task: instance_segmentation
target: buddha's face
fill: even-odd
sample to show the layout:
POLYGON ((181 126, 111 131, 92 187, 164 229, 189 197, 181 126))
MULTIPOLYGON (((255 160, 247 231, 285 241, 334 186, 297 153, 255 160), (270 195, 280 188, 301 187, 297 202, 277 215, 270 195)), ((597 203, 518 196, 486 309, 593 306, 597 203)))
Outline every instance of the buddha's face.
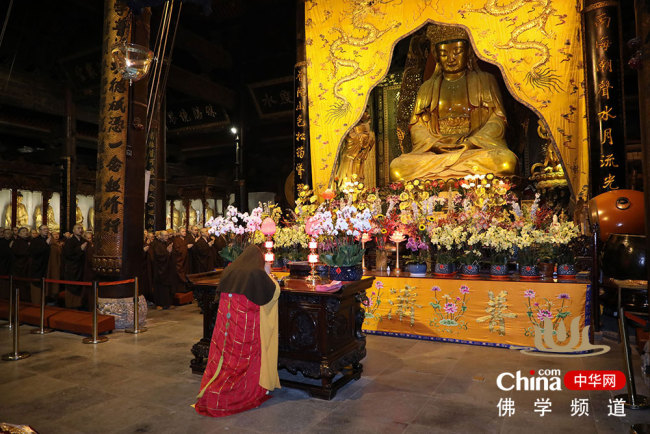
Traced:
POLYGON ((448 42, 436 45, 436 53, 438 61, 440 64, 444 73, 456 73, 461 72, 467 69, 468 49, 467 41, 461 40, 460 41, 448 42))

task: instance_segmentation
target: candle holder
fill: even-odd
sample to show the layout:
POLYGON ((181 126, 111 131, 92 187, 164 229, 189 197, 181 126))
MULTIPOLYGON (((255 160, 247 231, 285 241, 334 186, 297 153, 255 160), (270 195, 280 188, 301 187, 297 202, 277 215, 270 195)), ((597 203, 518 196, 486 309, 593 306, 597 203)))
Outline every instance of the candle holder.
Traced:
POLYGON ((265 245, 266 251, 264 255, 264 259, 266 264, 267 271, 270 275, 271 270, 275 257, 272 249, 274 245, 272 238, 276 231, 276 226, 274 221, 270 217, 266 217, 262 223, 261 227, 261 231, 266 237, 265 245))
POLYGON ((391 237, 391 241, 395 242, 396 248, 396 262, 395 273, 398 274, 401 272, 399 261, 399 245, 405 238, 403 234, 399 231, 395 231, 391 237))
POLYGON ((313 238, 309 243, 310 253, 308 256, 308 261, 310 265, 311 269, 310 274, 306 279, 308 284, 315 287, 318 282, 320 282, 320 277, 316 275, 316 271, 315 267, 319 259, 318 255, 316 251, 318 244, 313 238))
POLYGON ((362 248, 364 252, 362 258, 362 268, 364 272, 368 271, 367 267, 365 265, 365 244, 366 242, 371 240, 371 238, 368 234, 364 232, 362 235, 361 240, 362 248))

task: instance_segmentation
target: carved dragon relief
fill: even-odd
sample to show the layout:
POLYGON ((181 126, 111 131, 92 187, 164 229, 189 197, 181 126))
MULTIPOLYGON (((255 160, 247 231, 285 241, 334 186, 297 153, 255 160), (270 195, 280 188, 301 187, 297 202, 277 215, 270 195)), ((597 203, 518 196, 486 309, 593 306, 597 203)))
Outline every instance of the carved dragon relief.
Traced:
POLYGON ((336 78, 342 68, 352 70, 335 82, 333 88, 333 93, 337 101, 328 109, 327 121, 330 122, 341 118, 349 112, 351 105, 342 91, 342 86, 346 83, 368 74, 372 69, 363 70, 355 58, 347 58, 343 56, 346 52, 346 46, 353 48, 353 56, 355 49, 363 49, 380 38, 386 33, 400 26, 399 22, 392 22, 388 28, 381 30, 366 20, 370 16, 384 15, 374 4, 386 4, 394 0, 351 0, 350 4, 352 8, 349 15, 353 30, 363 33, 363 37, 358 37, 346 32, 340 27, 332 27, 330 32, 338 32, 339 36, 333 40, 329 48, 329 60, 333 67, 332 77, 336 78))
POLYGON ((533 7, 533 11, 539 7, 537 16, 519 25, 511 32, 509 40, 504 44, 494 44, 497 49, 536 50, 539 60, 534 63, 526 76, 527 83, 533 87, 548 91, 557 92, 561 90, 561 82, 558 75, 545 64, 551 59, 550 51, 547 45, 543 42, 531 40, 524 41, 520 39, 526 32, 536 29, 545 37, 552 38, 553 34, 546 31, 546 25, 550 16, 557 12, 551 5, 552 0, 515 0, 503 5, 499 5, 497 0, 487 0, 484 6, 478 9, 467 9, 459 11, 461 15, 468 12, 485 14, 497 17, 509 15, 525 6, 538 5, 533 7))

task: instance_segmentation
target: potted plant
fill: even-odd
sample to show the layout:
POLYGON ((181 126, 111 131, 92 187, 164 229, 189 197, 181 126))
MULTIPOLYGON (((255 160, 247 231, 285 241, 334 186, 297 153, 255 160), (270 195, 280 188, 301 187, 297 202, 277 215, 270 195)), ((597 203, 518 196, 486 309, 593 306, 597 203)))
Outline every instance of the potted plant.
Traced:
POLYGON ((576 275, 576 254, 580 249, 581 245, 587 243, 587 240, 581 240, 577 227, 571 222, 567 222, 563 225, 564 229, 560 228, 559 233, 554 237, 557 242, 555 250, 555 259, 557 263, 557 272, 558 278, 565 279, 573 279, 576 275))
MULTIPOLYGON (((218 237, 223 237, 228 244, 219 251, 220 256, 228 263, 233 262, 243 251, 248 245, 253 243, 257 244, 264 241, 264 236, 260 231, 262 220, 265 216, 265 211, 261 205, 250 212, 252 213, 241 213, 233 206, 228 206, 225 216, 218 216, 207 223, 211 227, 209 231, 218 237)), ((268 205, 266 205, 267 209, 266 216, 270 214, 268 205)))
POLYGON ((516 235, 514 229, 497 226, 490 226, 485 232, 484 242, 490 253, 490 277, 497 279, 501 279, 508 278, 507 266, 507 262, 513 252, 512 252, 516 235))
POLYGON ((482 257, 482 252, 478 249, 473 249, 469 250, 463 250, 459 256, 458 261, 460 265, 460 274, 464 277, 475 277, 479 275, 480 269, 480 261, 482 257))
POLYGON ((451 224, 448 218, 437 221, 437 226, 432 227, 429 233, 431 238, 431 242, 436 248, 436 259, 434 272, 438 275, 450 275, 454 273, 455 269, 455 261, 457 257, 458 246, 462 245, 464 230, 462 226, 451 224))
POLYGON ((543 242, 538 245, 537 249, 537 253, 539 260, 539 268, 540 274, 542 278, 552 278, 554 273, 555 265, 555 245, 550 242, 543 242))
POLYGON ((537 279, 540 277, 538 268, 537 263, 537 256, 535 247, 531 245, 523 247, 519 247, 517 254, 517 262, 519 266, 520 277, 523 279, 537 279))
POLYGON ((364 254, 364 250, 359 243, 354 243, 350 244, 340 244, 333 246, 329 252, 320 254, 319 259, 330 267, 329 276, 331 280, 348 281, 360 280, 363 274, 363 270, 361 264, 362 258, 364 254))
POLYGON ((407 269, 412 277, 423 277, 426 275, 427 267, 427 261, 429 254, 428 244, 417 237, 410 237, 406 244, 406 249, 411 252, 406 258, 407 269))
POLYGON ((539 256, 538 251, 538 242, 543 239, 544 234, 541 231, 534 229, 531 223, 526 223, 521 227, 516 236, 515 245, 517 249, 516 259, 519 266, 519 271, 521 279, 539 279, 539 275, 538 260, 539 256))
POLYGON ((347 205, 340 208, 331 210, 325 207, 329 206, 322 204, 318 211, 308 222, 312 236, 319 238, 319 246, 322 250, 319 256, 320 260, 330 267, 330 279, 347 281, 354 280, 360 280, 363 274, 362 259, 365 252, 360 243, 361 235, 371 230, 370 222, 373 215, 367 207, 362 211, 351 205, 347 205))

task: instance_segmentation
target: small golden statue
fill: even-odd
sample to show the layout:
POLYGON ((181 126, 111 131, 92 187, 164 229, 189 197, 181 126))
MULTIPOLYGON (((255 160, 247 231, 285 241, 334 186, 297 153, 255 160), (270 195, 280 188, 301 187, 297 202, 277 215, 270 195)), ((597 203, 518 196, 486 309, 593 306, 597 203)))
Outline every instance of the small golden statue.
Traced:
POLYGON ((206 201, 205 206, 205 216, 206 222, 210 220, 210 219, 214 217, 214 210, 210 207, 208 203, 206 201))
POLYGON ((94 218, 95 214, 94 207, 90 207, 88 213, 88 229, 89 231, 93 231, 94 229, 94 218))
MULTIPOLYGON (((47 226, 53 231, 59 231, 59 226, 55 218, 54 211, 51 205, 48 204, 47 213, 47 226)), ((43 220, 41 206, 37 206, 35 209, 35 226, 37 230, 42 224, 43 220)))
POLYGON ((197 225, 201 222, 199 222, 198 214, 196 209, 190 205, 189 208, 189 226, 192 226, 197 225))
POLYGON ((495 77, 479 69, 466 32, 462 28, 446 26, 431 26, 428 36, 435 49, 436 67, 431 77, 422 84, 418 92, 410 124, 410 129, 413 148, 411 152, 403 154, 390 163, 391 180, 457 178, 472 174, 514 175, 517 168, 517 157, 508 147, 505 141, 506 117, 499 88, 495 77))
POLYGON ((370 116, 367 109, 362 116, 361 120, 353 128, 347 136, 344 143, 344 147, 341 154, 337 171, 336 176, 340 181, 346 178, 351 179, 355 173, 360 181, 364 181, 364 165, 369 153, 375 145, 376 141, 375 134, 371 129, 370 124, 370 116))
POLYGON ((545 159, 543 163, 537 163, 532 166, 530 179, 536 182, 537 189, 550 189, 558 187, 566 187, 568 185, 562 165, 554 150, 549 134, 541 120, 538 120, 538 126, 537 130, 538 136, 546 141, 545 147, 546 151, 545 159))
MULTIPOLYGON (((22 202, 24 196, 20 193, 17 194, 16 214, 17 222, 13 226, 20 228, 21 227, 28 227, 29 223, 29 215, 26 206, 22 202)), ((11 204, 9 204, 6 211, 5 218, 5 228, 12 228, 11 213, 11 204)))
POLYGON ((79 201, 77 197, 76 202, 76 224, 81 225, 85 229, 87 228, 83 225, 84 219, 83 213, 80 208, 78 204, 79 201))

